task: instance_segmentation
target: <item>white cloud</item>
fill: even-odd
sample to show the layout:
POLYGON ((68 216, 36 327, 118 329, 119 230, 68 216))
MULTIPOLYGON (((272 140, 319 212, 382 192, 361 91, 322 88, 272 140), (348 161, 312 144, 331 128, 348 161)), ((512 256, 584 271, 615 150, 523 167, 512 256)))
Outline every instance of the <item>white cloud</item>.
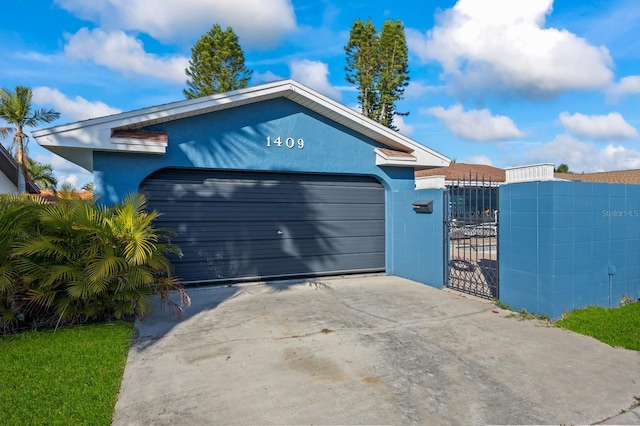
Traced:
POLYGON ((638 138, 639 135, 637 130, 627 122, 624 119, 620 113, 614 112, 607 115, 584 115, 580 113, 571 114, 564 112, 559 115, 559 120, 566 130, 575 135, 587 137, 599 140, 609 140, 632 139, 638 138))
POLYGON ((252 81, 256 83, 266 83, 280 80, 284 79, 283 77, 276 74, 270 71, 267 71, 263 73, 254 72, 252 76, 252 81))
POLYGON ((144 32, 159 40, 166 41, 191 40, 199 37, 211 28, 215 22, 223 27, 230 26, 238 36, 241 46, 273 47, 289 32, 296 29, 296 18, 291 0, 164 0, 160 1, 152 0, 55 0, 61 7, 81 18, 99 23, 101 27, 113 30, 128 30, 144 32))
POLYGON ((78 176, 74 174, 69 174, 71 175, 64 176, 64 179, 60 181, 60 186, 61 186, 65 184, 71 185, 75 189, 78 182, 78 176))
POLYGON ((72 99, 69 98, 58 90, 47 87, 37 87, 33 89, 33 101, 37 104, 41 104, 52 105, 54 110, 60 112, 63 116, 76 121, 120 113, 120 109, 111 107, 101 101, 92 102, 78 96, 72 99))
POLYGON ((53 56, 47 55, 37 52, 30 51, 28 52, 15 52, 13 57, 20 59, 28 61, 37 62, 48 64, 53 62, 53 56))
POLYGON ((333 99, 337 100, 341 100, 341 92, 331 85, 328 80, 329 71, 327 64, 319 61, 302 60, 300 61, 293 61, 289 63, 290 72, 291 78, 333 99))
POLYGON ((35 155, 34 159, 43 164, 51 165, 55 176, 58 180, 58 188, 66 182, 71 183, 74 187, 78 189, 85 184, 93 180, 92 174, 89 172, 57 155, 51 153, 49 154, 41 154, 35 155))
POLYGON ((558 135, 551 141, 536 147, 525 153, 526 160, 531 163, 541 163, 548 162, 558 165, 565 162, 572 172, 589 172, 634 169, 640 168, 640 152, 611 144, 599 149, 595 144, 586 143, 567 135, 558 135))
POLYGON ((405 136, 409 136, 413 135, 415 131, 415 127, 405 122, 403 116, 394 115, 394 119, 393 124, 397 127, 399 132, 405 136))
POLYGON ((553 0, 530 0, 524 1, 502 0, 459 0, 454 7, 443 12, 437 18, 438 24, 425 34, 412 29, 407 30, 407 41, 412 53, 424 61, 437 61, 443 66, 443 78, 463 92, 487 89, 511 92, 533 98, 547 98, 568 90, 600 89, 609 85, 613 77, 611 69, 612 61, 607 48, 590 45, 587 41, 564 29, 545 28, 545 17, 551 12, 553 0))
POLYGON ((622 78, 619 82, 611 85, 607 92, 608 99, 611 101, 617 101, 625 96, 630 95, 640 95, 640 75, 634 75, 622 78))
POLYGON ((75 58, 92 61, 100 65, 128 74, 136 74, 161 78, 183 83, 186 81, 185 70, 188 66, 188 58, 180 56, 160 57, 146 52, 141 41, 130 36, 121 31, 107 32, 97 29, 91 31, 86 28, 82 28, 75 34, 68 36, 68 41, 65 47, 65 55, 70 58, 75 58))
POLYGON ((476 141, 494 141, 518 138, 525 136, 517 127, 509 117, 498 115, 493 117, 488 109, 464 111, 461 104, 457 104, 447 109, 439 106, 421 110, 421 113, 429 114, 438 118, 457 136, 466 139, 476 141))
POLYGON ((444 88, 444 86, 435 86, 427 85, 423 83, 415 81, 410 81, 409 85, 405 89, 404 94, 405 98, 418 98, 430 93, 436 93, 442 91, 444 88))
POLYGON ((494 165, 492 161, 488 156, 482 155, 472 155, 463 159, 461 162, 462 163, 474 164, 485 165, 493 166, 494 165))

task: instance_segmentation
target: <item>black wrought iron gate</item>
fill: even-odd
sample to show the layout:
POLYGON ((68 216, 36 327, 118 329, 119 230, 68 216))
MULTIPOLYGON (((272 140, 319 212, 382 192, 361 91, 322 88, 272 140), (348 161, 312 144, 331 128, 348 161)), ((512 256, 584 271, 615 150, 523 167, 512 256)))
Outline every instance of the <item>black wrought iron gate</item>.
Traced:
POLYGON ((470 176, 468 180, 464 179, 451 184, 444 193, 444 247, 445 271, 444 282, 447 287, 463 292, 490 299, 499 299, 499 284, 498 207, 498 188, 496 183, 489 180, 474 178, 470 176))

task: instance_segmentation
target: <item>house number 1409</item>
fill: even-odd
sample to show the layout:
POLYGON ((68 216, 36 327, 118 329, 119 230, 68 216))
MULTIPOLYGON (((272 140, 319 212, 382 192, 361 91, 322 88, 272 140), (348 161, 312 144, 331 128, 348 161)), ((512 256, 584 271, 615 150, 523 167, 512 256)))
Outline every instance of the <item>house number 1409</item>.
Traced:
POLYGON ((287 148, 291 149, 295 147, 299 149, 303 149, 305 144, 302 138, 297 139, 297 142, 293 137, 289 137, 283 140, 280 136, 273 140, 272 140, 270 136, 266 136, 266 146, 268 147, 275 146, 280 147, 284 146, 287 148))

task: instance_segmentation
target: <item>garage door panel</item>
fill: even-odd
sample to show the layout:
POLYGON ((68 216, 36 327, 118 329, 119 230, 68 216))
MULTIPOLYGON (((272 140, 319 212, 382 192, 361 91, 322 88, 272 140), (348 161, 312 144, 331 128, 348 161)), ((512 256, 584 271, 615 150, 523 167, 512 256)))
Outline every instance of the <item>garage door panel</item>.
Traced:
POLYGON ((328 202, 320 203, 289 201, 289 203, 268 203, 264 202, 256 203, 243 202, 233 203, 224 203, 213 200, 208 202, 193 202, 171 201, 164 203, 164 208, 163 212, 166 214, 176 213, 180 214, 185 213, 192 213, 196 210, 205 214, 209 214, 213 213, 219 215, 241 213, 263 212, 265 204, 269 204, 269 211, 275 213, 295 212, 297 214, 301 214, 300 219, 308 218, 315 220, 333 220, 324 215, 337 214, 342 216, 345 214, 352 214, 354 210, 358 210, 360 214, 370 212, 375 216, 384 212, 384 206, 377 204, 367 204, 365 209, 363 204, 354 203, 353 204, 328 202))
MULTIPOLYGON (((346 238, 357 237, 361 235, 384 236, 384 221, 378 220, 360 220, 357 227, 352 225, 349 221, 324 221, 312 227, 306 222, 289 221, 285 223, 278 223, 276 228, 272 223, 260 222, 251 222, 243 224, 233 235, 236 241, 272 238, 278 230, 282 231, 285 238, 295 237, 300 238, 317 236, 316 226, 321 228, 326 227, 333 232, 346 238)), ((164 221, 163 226, 180 231, 181 240, 191 242, 202 242, 223 240, 229 233, 228 228, 218 221, 204 221, 196 224, 192 223, 164 221)))
MULTIPOLYGON (((322 258, 314 257, 295 259, 257 259, 249 261, 240 260, 218 259, 212 257, 208 259, 185 262, 183 275, 179 276, 186 282, 201 282, 203 276, 209 277, 207 281, 228 281, 230 276, 239 277, 243 279, 265 279, 292 276, 310 276, 346 273, 342 268, 330 269, 336 262, 330 257, 322 258), (323 272, 319 274, 313 274, 309 273, 310 266, 323 272)), ((380 272, 380 267, 371 267, 372 264, 384 262, 384 253, 357 253, 342 256, 351 264, 348 273, 380 272)))
POLYGON ((330 202, 334 203, 369 204, 379 204, 384 194, 380 194, 379 188, 369 187, 345 188, 338 193, 335 186, 318 186, 305 189, 304 194, 301 194, 300 188, 292 188, 272 187, 262 184, 235 190, 233 199, 228 198, 228 194, 232 189, 222 190, 214 188, 204 188, 196 184, 190 185, 177 184, 171 181, 165 181, 167 184, 161 184, 146 185, 147 189, 164 193, 163 198, 168 201, 173 200, 192 202, 197 202, 203 199, 210 199, 214 198, 221 203, 252 202, 290 203, 297 198, 301 201, 321 203, 330 202))
POLYGON ((196 244, 182 244, 181 249, 185 257, 195 256, 205 253, 210 256, 229 258, 273 258, 293 256, 300 257, 307 255, 323 255, 327 256, 363 252, 368 247, 381 247, 384 243, 384 236, 364 236, 351 238, 327 238, 320 240, 310 238, 294 240, 290 239, 272 240, 218 241, 200 242, 196 244))
POLYGON ((385 270, 385 221, 384 190, 378 182, 368 177, 232 172, 168 169, 155 173, 143 182, 141 189, 148 197, 148 207, 161 213, 156 226, 174 229, 176 234, 171 241, 182 249, 184 257, 172 259, 176 275, 187 281, 222 281, 299 275, 317 275, 385 270))
MULTIPOLYGON (((188 215, 190 222, 207 220, 214 216, 216 221, 259 221, 264 220, 265 209, 264 204, 249 204, 243 203, 239 205, 231 206, 220 205, 216 207, 210 206, 200 203, 192 206, 181 206, 174 204, 168 204, 162 211, 167 220, 175 221, 188 215)), ((343 221, 354 220, 354 207, 334 204, 322 206, 316 205, 278 204, 269 206, 269 213, 274 220, 287 221, 343 221)), ((358 219, 363 220, 369 220, 379 218, 384 212, 384 207, 376 206, 358 211, 358 219)))

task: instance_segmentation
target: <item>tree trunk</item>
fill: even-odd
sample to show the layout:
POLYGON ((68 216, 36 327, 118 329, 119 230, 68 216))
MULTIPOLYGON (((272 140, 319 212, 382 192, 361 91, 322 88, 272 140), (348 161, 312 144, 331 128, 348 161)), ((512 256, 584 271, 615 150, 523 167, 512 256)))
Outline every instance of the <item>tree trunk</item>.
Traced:
POLYGON ((18 178, 17 187, 18 193, 22 194, 27 192, 26 185, 26 175, 25 170, 26 166, 25 161, 24 140, 22 130, 20 127, 18 127, 14 138, 16 149, 16 159, 18 171, 18 178))

